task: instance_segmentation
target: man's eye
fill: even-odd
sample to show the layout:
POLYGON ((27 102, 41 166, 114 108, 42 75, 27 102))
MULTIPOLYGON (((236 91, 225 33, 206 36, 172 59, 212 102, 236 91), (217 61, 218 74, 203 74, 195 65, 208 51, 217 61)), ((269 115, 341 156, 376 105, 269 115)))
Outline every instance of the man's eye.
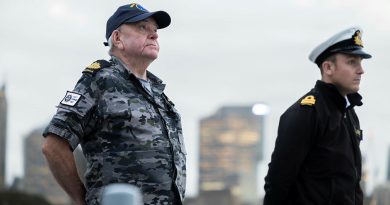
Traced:
POLYGON ((141 24, 142 25, 137 26, 140 28, 138 29, 145 30, 146 28, 146 26, 141 24))

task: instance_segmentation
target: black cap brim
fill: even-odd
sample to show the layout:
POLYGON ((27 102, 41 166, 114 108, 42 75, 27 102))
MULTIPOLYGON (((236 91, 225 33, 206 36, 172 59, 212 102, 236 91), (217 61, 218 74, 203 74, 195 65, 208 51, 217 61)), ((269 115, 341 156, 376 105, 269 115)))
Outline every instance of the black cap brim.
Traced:
POLYGON ((159 29, 165 28, 169 26, 171 22, 171 19, 168 13, 164 11, 158 11, 154 12, 144 13, 129 19, 124 22, 125 23, 132 23, 140 21, 146 19, 150 17, 153 17, 157 24, 159 29))
POLYGON ((362 57, 364 59, 368 59, 372 57, 373 56, 365 52, 361 49, 355 49, 353 50, 346 50, 338 51, 341 53, 353 55, 356 55, 362 57))

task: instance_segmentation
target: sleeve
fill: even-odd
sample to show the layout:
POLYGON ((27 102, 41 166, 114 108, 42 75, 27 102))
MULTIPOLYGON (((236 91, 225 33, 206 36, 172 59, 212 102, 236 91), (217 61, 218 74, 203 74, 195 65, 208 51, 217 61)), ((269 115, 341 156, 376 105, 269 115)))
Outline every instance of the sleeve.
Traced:
POLYGON ((278 133, 274 149, 269 166, 268 174, 265 178, 265 183, 264 188, 265 190, 264 205, 282 205, 287 204, 287 200, 293 185, 301 168, 301 166, 310 149, 312 142, 312 137, 315 124, 315 109, 310 106, 302 106, 298 105, 289 109, 281 116, 279 124, 278 133))
POLYGON ((49 124, 44 131, 43 136, 45 137, 49 134, 54 134, 66 139, 69 143, 73 151, 86 134, 86 127, 91 117, 91 111, 95 108, 98 90, 93 76, 83 75, 77 83, 73 91, 67 91, 65 96, 57 107, 58 108, 56 113, 53 117, 49 124))

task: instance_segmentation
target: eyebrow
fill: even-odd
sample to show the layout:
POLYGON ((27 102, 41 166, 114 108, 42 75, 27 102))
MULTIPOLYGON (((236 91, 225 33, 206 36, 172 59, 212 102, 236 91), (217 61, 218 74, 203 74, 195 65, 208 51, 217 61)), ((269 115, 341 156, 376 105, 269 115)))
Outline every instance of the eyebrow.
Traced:
POLYGON ((343 54, 346 58, 350 59, 351 58, 362 58, 358 55, 354 54, 340 53, 343 54))
POLYGON ((153 23, 156 28, 159 28, 158 24, 155 22, 153 22, 148 19, 143 19, 145 20, 138 21, 140 22, 153 23))

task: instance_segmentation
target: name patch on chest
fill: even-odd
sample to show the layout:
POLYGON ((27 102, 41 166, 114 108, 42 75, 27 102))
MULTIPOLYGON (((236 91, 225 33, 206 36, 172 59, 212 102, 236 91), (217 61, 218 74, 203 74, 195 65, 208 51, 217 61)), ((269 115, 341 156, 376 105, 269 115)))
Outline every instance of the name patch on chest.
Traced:
POLYGON ((67 105, 70 106, 74 106, 79 100, 81 96, 82 95, 73 92, 67 91, 66 95, 61 102, 61 104, 67 105))

